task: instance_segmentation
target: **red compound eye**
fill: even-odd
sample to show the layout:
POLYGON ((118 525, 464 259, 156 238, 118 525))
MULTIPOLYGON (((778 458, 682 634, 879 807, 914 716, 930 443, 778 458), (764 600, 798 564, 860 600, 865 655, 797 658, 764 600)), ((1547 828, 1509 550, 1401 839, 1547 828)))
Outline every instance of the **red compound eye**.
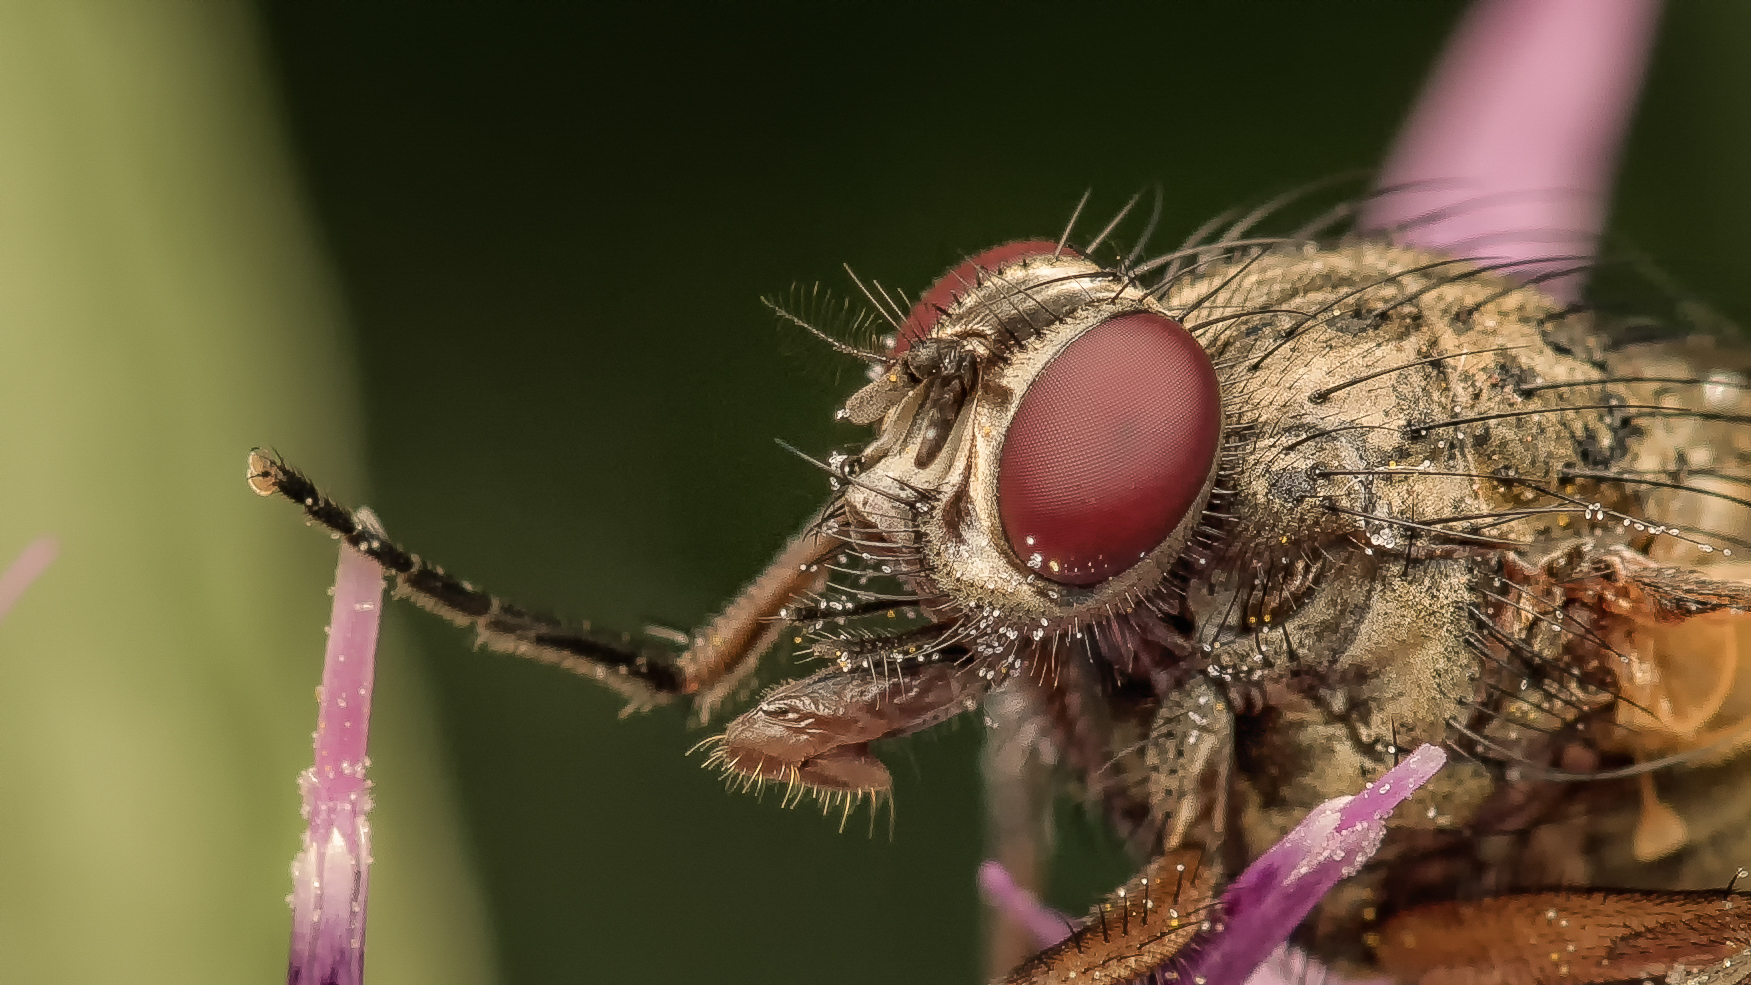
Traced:
MULTIPOLYGON (((1060 252, 1056 241, 1029 240, 1005 244, 983 252, 962 262, 934 283, 920 298, 903 322, 890 357, 895 357, 905 352, 914 341, 927 337, 946 309, 961 295, 981 280, 981 271, 990 271, 1017 260, 1060 252)), ((1074 249, 1065 246, 1060 255, 1079 256, 1074 249)))
POLYGON ((1116 316, 1083 333, 1054 358, 1027 389, 1005 438, 998 473, 998 502, 1005 534, 1014 553, 1042 577, 1072 585, 1095 585, 1127 569, 1166 540, 1198 498, 1213 465, 1221 424, 1220 390, 1211 363, 1197 341, 1178 322, 1149 312, 1116 316))

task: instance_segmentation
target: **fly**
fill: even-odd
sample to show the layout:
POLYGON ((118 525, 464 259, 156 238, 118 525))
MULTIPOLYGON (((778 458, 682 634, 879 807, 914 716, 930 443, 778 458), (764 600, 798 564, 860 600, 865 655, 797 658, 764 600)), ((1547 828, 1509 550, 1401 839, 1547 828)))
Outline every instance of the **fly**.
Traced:
MULTIPOLYGON (((763 652, 790 642, 819 669, 765 691, 709 743, 708 761, 737 783, 850 809, 888 797, 892 781, 874 746, 981 708, 989 719, 993 801, 1037 806, 1055 784, 1080 791, 1133 848, 1143 882, 1189 913, 1209 913, 1217 890, 1318 805, 1378 777, 1414 744, 1442 744, 1454 761, 1406 803, 1374 861, 1327 898, 1296 940, 1335 968, 1410 982, 1694 980, 1738 982, 1751 970, 1751 924, 1726 879, 1751 847, 1736 800, 1751 737, 1751 621, 1751 386, 1739 372, 1751 359, 1690 340, 1627 344, 1605 317, 1557 303, 1506 266, 1440 256, 1315 223, 1265 237, 1244 222, 1212 225, 1172 250, 1149 252, 1152 218, 1122 251, 1111 246, 1130 205, 1095 235, 1008 243, 965 260, 909 305, 871 292, 894 337, 879 351, 837 346, 871 371, 841 415, 872 430, 868 442, 819 462, 833 490, 821 510, 725 610, 681 644, 597 633, 501 600, 369 531, 293 467, 260 450, 249 456, 251 488, 285 497, 393 574, 399 594, 475 632, 484 646, 545 661, 598 680, 641 708, 678 699, 709 720, 751 686, 763 652)), ((1166 971, 1199 929, 1115 939, 1100 910, 1068 942, 1022 963, 1005 981, 1021 985, 1091 977, 1110 960, 1166 971)), ((1132 885, 1118 914, 1154 898, 1132 885)))

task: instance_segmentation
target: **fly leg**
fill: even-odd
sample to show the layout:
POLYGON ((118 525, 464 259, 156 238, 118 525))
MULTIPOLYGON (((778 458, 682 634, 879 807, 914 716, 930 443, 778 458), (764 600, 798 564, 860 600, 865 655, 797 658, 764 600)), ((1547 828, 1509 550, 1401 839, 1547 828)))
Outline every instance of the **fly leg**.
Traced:
POLYGON ((800 596, 818 589, 828 576, 822 559, 842 545, 837 538, 810 529, 793 539, 765 571, 717 617, 693 635, 690 646, 679 655, 659 643, 635 641, 630 634, 599 633, 587 623, 572 623, 522 608, 474 587, 370 530, 351 511, 323 495, 305 475, 259 448, 249 455, 248 482, 258 495, 279 495, 301 506, 307 516, 383 567, 394 577, 396 593, 460 626, 473 628, 479 644, 498 651, 539 660, 594 679, 629 699, 631 710, 648 707, 681 695, 695 695, 699 715, 704 718, 752 668, 758 657, 784 629, 782 610, 800 596))
POLYGON ((1228 774, 1234 751, 1233 712, 1223 691, 1207 677, 1200 676, 1168 695, 1157 711, 1145 749, 1151 831, 1160 831, 1160 844, 1150 847, 1155 851, 1170 851, 1179 847, 1199 818, 1207 816, 1219 835, 1225 814, 1228 774))
POLYGON ((1139 874, 1093 908, 1065 940, 1028 959, 1001 981, 1001 985, 1039 985, 1091 982, 1172 981, 1179 977, 1171 964, 1215 912, 1220 874, 1212 860, 1195 850, 1177 850, 1155 858, 1139 874))
MULTIPOLYGON (((870 750, 871 742, 913 734, 975 707, 1001 678, 1004 656, 977 658, 958 646, 900 645, 897 637, 891 649, 880 654, 860 652, 857 662, 841 657, 835 666, 781 685, 764 695, 757 705, 731 722, 723 735, 707 742, 715 747, 707 760, 744 788, 763 789, 768 782, 784 784, 787 804, 812 793, 828 808, 843 803, 846 816, 866 796, 877 802, 891 790, 891 775, 870 750)), ((832 643, 817 644, 817 652, 837 648, 832 643)))
MULTIPOLYGON (((1157 854, 1159 830, 1149 826, 1148 791, 1143 751, 1148 739, 1132 742, 1130 703, 1144 700, 1139 694, 1121 696, 1113 686, 1103 687, 1089 653, 1074 647, 1067 652, 1034 655, 1031 672, 1017 675, 985 703, 990 726, 983 759, 989 857, 1000 862, 1016 885, 1038 896, 1051 854, 1052 783, 1063 774, 1079 778, 1090 805, 1100 804, 1109 822, 1143 856, 1157 854)), ((995 909, 988 911, 987 970, 1002 972, 1035 951, 1034 936, 1005 914, 995 909)))
POLYGON ((1180 848, 1195 821, 1206 815, 1220 829, 1229 764, 1233 754, 1233 716, 1224 693, 1208 678, 1198 677, 1170 695, 1157 710, 1144 750, 1150 811, 1148 831, 1160 832, 1159 842, 1149 847, 1156 855, 1140 874, 1098 904, 1065 940, 1028 959, 1003 980, 1001 985, 1037 985, 1073 981, 1173 980, 1172 963, 1214 912, 1220 872, 1200 848, 1180 848))

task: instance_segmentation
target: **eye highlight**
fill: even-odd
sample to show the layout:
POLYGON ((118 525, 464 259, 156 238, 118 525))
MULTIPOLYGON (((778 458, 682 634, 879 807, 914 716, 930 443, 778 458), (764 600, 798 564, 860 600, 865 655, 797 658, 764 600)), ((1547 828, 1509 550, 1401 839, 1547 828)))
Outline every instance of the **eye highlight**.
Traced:
POLYGON ((1212 468, 1221 430, 1220 389, 1213 367, 1199 343, 1176 321, 1151 312, 1116 315, 1081 334, 1050 362, 1027 389, 1006 434, 1000 455, 997 488, 1001 522, 1010 548, 1032 571, 1052 581, 1077 586, 1096 585, 1127 569, 1166 541, 1203 492, 1212 468))

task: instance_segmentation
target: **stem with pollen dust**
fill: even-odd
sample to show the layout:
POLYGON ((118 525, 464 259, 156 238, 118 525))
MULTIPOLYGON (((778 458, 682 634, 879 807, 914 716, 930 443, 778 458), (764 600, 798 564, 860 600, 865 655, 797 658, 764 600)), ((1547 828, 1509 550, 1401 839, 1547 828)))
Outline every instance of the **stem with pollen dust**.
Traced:
MULTIPOLYGON (((288 985, 361 985, 363 978, 366 907, 372 836, 367 816, 371 806, 370 781, 366 780, 368 727, 382 595, 382 571, 377 564, 343 544, 340 551, 321 687, 318 725, 314 737, 315 763, 298 778, 308 825, 301 850, 292 863, 293 892, 289 899, 294 914, 287 974, 288 985)), ((360 510, 361 525, 375 528, 375 518, 360 510)))

